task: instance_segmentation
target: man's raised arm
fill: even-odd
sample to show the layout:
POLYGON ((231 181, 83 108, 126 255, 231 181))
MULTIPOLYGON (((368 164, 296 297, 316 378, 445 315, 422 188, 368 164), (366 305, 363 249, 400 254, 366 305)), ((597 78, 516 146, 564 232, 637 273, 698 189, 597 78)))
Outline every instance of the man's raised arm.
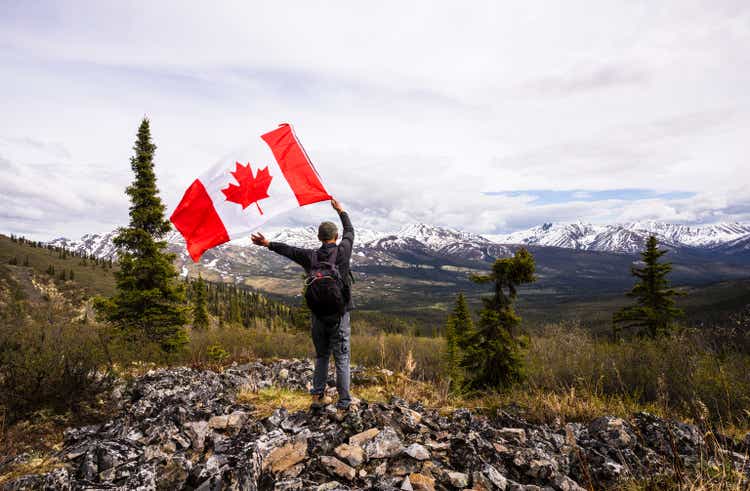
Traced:
POLYGON ((310 266, 310 250, 305 249, 292 246, 279 242, 270 242, 264 237, 262 233, 258 232, 259 233, 251 235, 252 242, 257 245, 266 247, 272 251, 284 256, 290 259, 307 270, 310 266))
POLYGON ((343 229, 340 247, 343 246, 346 251, 347 259, 350 255, 353 247, 354 235, 354 229, 347 212, 343 208, 343 207, 337 200, 332 198, 331 202, 332 206, 338 213, 341 220, 343 229))

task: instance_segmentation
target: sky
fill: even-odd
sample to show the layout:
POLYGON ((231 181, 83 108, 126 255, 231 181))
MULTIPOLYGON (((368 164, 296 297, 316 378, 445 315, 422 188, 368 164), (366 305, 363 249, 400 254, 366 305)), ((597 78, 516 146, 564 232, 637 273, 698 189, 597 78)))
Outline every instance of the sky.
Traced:
MULTIPOLYGON (((420 222, 488 234, 505 233, 549 222, 611 223, 650 220, 692 224, 750 220, 750 1, 673 1, 363 2, 33 1, 0 1, 0 231, 41 239, 109 231, 128 222, 125 189, 132 178, 129 160, 140 119, 148 116, 157 148, 155 163, 158 182, 169 215, 190 183, 226 153, 284 122, 291 122, 328 188, 349 210, 355 225, 390 232, 407 223, 420 222)), ((291 212, 268 226, 307 225, 332 216, 330 205, 322 203, 291 212)))

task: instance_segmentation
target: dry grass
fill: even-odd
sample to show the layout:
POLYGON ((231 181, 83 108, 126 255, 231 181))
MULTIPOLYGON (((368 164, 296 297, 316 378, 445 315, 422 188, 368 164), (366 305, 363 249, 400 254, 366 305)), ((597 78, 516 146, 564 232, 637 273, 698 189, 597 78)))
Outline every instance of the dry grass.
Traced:
POLYGON ((609 395, 572 387, 568 390, 558 392, 541 389, 523 388, 516 388, 507 393, 493 395, 491 406, 508 408, 512 408, 527 420, 538 423, 548 423, 587 422, 604 415, 608 415, 626 418, 635 412, 644 411, 663 417, 670 416, 664 407, 654 404, 643 404, 632 398, 614 395, 609 395))
POLYGON ((6 483, 27 475, 48 473, 58 468, 63 467, 64 464, 54 457, 47 455, 42 455, 32 454, 29 459, 24 462, 9 467, 0 477, 0 486, 6 483))
POLYGON ((63 465, 51 455, 62 449, 63 439, 63 433, 66 427, 72 425, 73 421, 69 415, 54 415, 47 411, 40 411, 21 421, 7 427, 0 425, 0 456, 7 457, 28 453, 31 457, 26 462, 11 466, 0 476, 0 484, 28 474, 48 472, 63 465))
POLYGON ((311 397, 308 393, 300 391, 294 391, 282 388, 273 387, 261 389, 257 392, 242 390, 237 394, 236 401, 241 404, 248 404, 253 406, 252 411, 253 415, 257 418, 262 418, 270 416, 276 409, 284 407, 288 412, 294 412, 308 409, 311 402, 311 397))

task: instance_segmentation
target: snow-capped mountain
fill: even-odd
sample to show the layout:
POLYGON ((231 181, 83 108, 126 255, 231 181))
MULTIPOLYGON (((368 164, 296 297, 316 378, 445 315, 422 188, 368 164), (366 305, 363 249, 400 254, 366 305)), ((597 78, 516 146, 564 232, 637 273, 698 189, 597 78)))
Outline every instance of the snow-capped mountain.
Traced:
POLYGON ((47 244, 59 247, 63 247, 77 253, 85 253, 91 256, 108 259, 116 257, 117 249, 111 241, 118 232, 115 230, 105 234, 86 234, 78 239, 70 239, 62 237, 51 240, 47 244))
POLYGON ((429 225, 420 223, 405 226, 396 233, 388 236, 382 237, 364 244, 365 248, 393 251, 407 251, 416 252, 421 249, 442 257, 449 257, 480 261, 488 260, 493 258, 507 256, 512 253, 511 248, 498 244, 483 236, 448 228, 429 225))
POLYGON ((689 247, 694 248, 714 248, 750 236, 750 225, 737 223, 724 223, 702 226, 690 226, 647 221, 612 225, 596 225, 580 222, 569 224, 560 224, 546 223, 540 226, 504 235, 490 236, 494 241, 502 243, 559 247, 583 250, 629 253, 633 253, 643 250, 646 241, 650 235, 655 235, 663 246, 671 248, 689 247))
POLYGON ((746 253, 750 252, 750 235, 746 235, 738 239, 733 240, 729 242, 721 244, 715 247, 714 250, 718 251, 725 254, 731 254, 729 255, 746 253))
POLYGON ((597 234, 604 230, 604 227, 579 222, 572 224, 558 224, 548 223, 528 229, 515 232, 505 235, 495 235, 489 236, 497 243, 513 244, 536 245, 577 249, 589 249, 597 234))
MULTIPOLYGON (((472 289, 468 274, 485 272, 494 259, 509 256, 521 245, 530 246, 537 262, 539 280, 536 287, 558 296, 582 292, 624 292, 632 282, 629 272, 636 253, 642 251, 649 234, 657 234, 663 246, 679 252, 669 257, 675 262, 674 281, 680 284, 696 284, 748 277, 750 273, 750 226, 741 224, 725 224, 697 227, 642 222, 618 225, 566 224, 548 224, 503 236, 485 236, 424 224, 409 225, 394 233, 384 233, 356 228, 352 261, 361 297, 378 305, 389 298, 407 294, 414 300, 431 294, 449 300, 457 289, 472 289)), ((276 295, 299 296, 301 270, 297 265, 266 249, 252 245, 248 237, 223 244, 205 252, 199 263, 194 263, 188 255, 182 237, 176 232, 167 237, 170 251, 176 254, 176 263, 183 276, 196 277, 199 273, 209 280, 241 283, 276 295)), ((117 255, 112 240, 116 232, 104 234, 88 234, 76 240, 60 238, 49 243, 107 258, 117 255)), ((310 249, 319 245, 316 227, 300 227, 265 231, 268 239, 310 249)))
MULTIPOLYGON (((273 229, 265 233, 265 237, 271 241, 281 242, 298 247, 311 248, 317 247, 321 244, 317 237, 317 227, 311 226, 305 227, 290 227, 278 229, 273 229)), ((355 243, 364 243, 369 242, 383 236, 383 233, 378 232, 368 229, 357 227, 355 231, 355 243)), ((252 244, 248 234, 248 237, 232 241, 231 244, 239 246, 248 246, 252 244)), ((340 229, 339 234, 342 233, 340 229)))
MULTIPOLYGON (((514 245, 544 246, 570 249, 634 254, 643 250, 649 235, 655 235, 663 247, 674 248, 710 249, 722 253, 735 254, 750 251, 750 224, 724 223, 702 226, 688 226, 647 221, 610 225, 595 225, 587 223, 557 224, 550 223, 505 235, 484 236, 448 228, 423 224, 406 225, 394 233, 384 233, 366 229, 356 228, 355 257, 357 261, 372 260, 383 266, 392 257, 407 254, 429 255, 441 258, 476 261, 485 261, 510 255, 514 245)), ((116 231, 105 234, 87 234, 76 240, 60 238, 49 241, 51 245, 63 246, 78 252, 85 252, 99 257, 114 258, 117 253, 112 241, 116 231)), ((287 243, 298 247, 313 248, 319 245, 316 226, 271 230, 265 235, 269 240, 287 243)), ((216 249, 240 248, 243 257, 253 256, 259 253, 248 237, 233 241, 216 249)), ((184 246, 181 236, 173 231, 167 239, 175 252, 181 252, 184 246)), ((393 259, 401 262, 403 258, 393 259)))
POLYGON ((713 225, 697 226, 677 225, 652 221, 628 223, 623 227, 636 231, 655 235, 664 241, 694 247, 711 247, 730 242, 750 234, 750 225, 736 223, 721 223, 713 225))

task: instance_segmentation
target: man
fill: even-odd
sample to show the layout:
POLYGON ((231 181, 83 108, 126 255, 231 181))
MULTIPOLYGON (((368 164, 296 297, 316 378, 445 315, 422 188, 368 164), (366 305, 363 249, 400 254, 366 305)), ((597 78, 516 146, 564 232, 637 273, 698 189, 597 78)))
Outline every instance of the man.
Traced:
POLYGON ((343 234, 340 244, 336 244, 338 237, 338 231, 335 223, 325 221, 320 224, 318 231, 318 237, 322 244, 319 249, 304 249, 277 242, 269 242, 261 233, 253 234, 251 238, 254 244, 266 247, 273 251, 290 259, 303 267, 309 275, 313 253, 317 255, 317 262, 325 262, 335 253, 335 262, 343 282, 342 292, 345 308, 342 316, 320 318, 312 312, 312 337, 316 353, 316 359, 311 392, 313 400, 312 407, 317 409, 328 402, 325 395, 329 359, 332 353, 335 360, 338 397, 337 408, 347 410, 351 402, 350 389, 350 312, 353 307, 351 296, 352 277, 350 271, 350 261, 354 238, 354 230, 348 215, 336 199, 331 199, 331 205, 338 212, 343 228, 343 234))

